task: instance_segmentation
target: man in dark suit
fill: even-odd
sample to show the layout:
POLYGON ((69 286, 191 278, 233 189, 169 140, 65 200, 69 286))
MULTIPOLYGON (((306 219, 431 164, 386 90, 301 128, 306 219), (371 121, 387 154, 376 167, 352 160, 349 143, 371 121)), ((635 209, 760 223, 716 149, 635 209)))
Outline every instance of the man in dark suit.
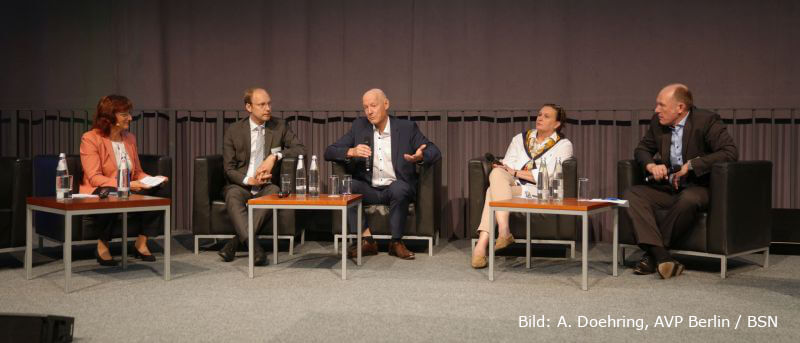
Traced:
MULTIPOLYGON (((226 263, 233 260, 240 244, 248 240, 248 215, 246 203, 249 199, 279 192, 278 182, 272 173, 279 160, 285 157, 296 157, 305 153, 305 149, 295 134, 283 119, 271 117, 271 99, 266 90, 259 88, 250 88, 245 91, 244 96, 245 109, 249 112, 249 117, 231 125, 225 133, 223 147, 224 170, 229 184, 225 186, 223 190, 227 211, 234 225, 236 235, 218 253, 226 263)), ((258 210, 253 213, 254 234, 258 234, 265 220, 271 218, 272 211, 258 210)), ((266 254, 257 242, 254 246, 254 262, 257 266, 266 264, 266 254)))
POLYGON ((650 126, 634 152, 636 161, 643 166, 652 179, 650 184, 633 186, 626 191, 624 197, 629 203, 628 213, 632 222, 637 243, 646 252, 635 268, 636 274, 651 274, 656 272, 664 279, 679 275, 685 267, 672 258, 668 251, 671 243, 681 240, 692 226, 697 213, 708 208, 710 172, 713 164, 738 160, 737 148, 718 114, 694 107, 692 95, 687 86, 680 84, 671 84, 662 89, 657 97, 657 105, 650 126), (669 210, 663 222, 656 223, 655 210, 669 210))
MULTIPOLYGON (((416 198, 417 178, 415 163, 433 163, 442 158, 439 149, 423 135, 414 122, 399 119, 388 115, 389 101, 384 92, 379 89, 371 89, 362 96, 363 107, 366 117, 359 117, 353 123, 350 130, 336 142, 327 147, 324 156, 327 161, 335 161, 353 165, 351 169, 355 170, 352 182, 352 193, 363 195, 364 204, 388 204, 390 208, 389 218, 392 235, 388 254, 404 259, 414 259, 414 253, 409 251, 402 242, 409 203, 416 198), (371 169, 367 171, 367 158, 371 164, 371 169)), ((364 256, 377 254, 377 246, 366 223, 366 216, 362 216, 365 229, 363 242, 357 242, 348 251, 349 257, 356 257, 359 246, 364 256)), ((356 233, 356 222, 348 220, 350 233, 356 233)), ((358 218, 354 208, 348 213, 348 218, 358 218)))

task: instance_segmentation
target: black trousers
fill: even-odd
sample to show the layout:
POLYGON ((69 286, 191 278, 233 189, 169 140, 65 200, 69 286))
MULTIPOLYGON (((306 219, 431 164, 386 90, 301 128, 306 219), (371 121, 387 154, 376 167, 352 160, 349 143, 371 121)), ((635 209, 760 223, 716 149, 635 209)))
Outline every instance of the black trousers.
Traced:
MULTIPOLYGON (((248 237, 248 210, 246 204, 249 199, 260 197, 265 195, 278 193, 281 189, 276 185, 269 183, 263 186, 258 193, 252 194, 250 190, 236 184, 227 184, 223 190, 227 211, 239 239, 243 243, 247 241, 248 237)), ((254 234, 257 236, 261 230, 264 222, 272 217, 272 210, 266 209, 254 210, 253 216, 254 234)))
MULTIPOLYGON (((373 187, 368 183, 360 180, 352 179, 351 190, 353 194, 363 194, 362 203, 363 206, 376 204, 389 205, 389 224, 391 231, 392 239, 398 240, 402 238, 404 233, 408 212, 409 205, 415 197, 416 190, 412 188, 409 184, 401 180, 396 180, 388 186, 382 187, 373 187)), ((348 215, 348 227, 350 233, 357 233, 357 207, 349 208, 348 215)), ((366 215, 362 215, 362 229, 368 228, 366 215)))
MULTIPOLYGON (((133 232, 150 237, 154 237, 163 232, 163 225, 164 215, 163 211, 152 211, 148 212, 133 212, 127 214, 128 228, 129 232, 133 232)), ((83 216, 83 225, 85 229, 97 236, 99 240, 107 241, 111 240, 115 231, 121 231, 122 225, 122 214, 116 213, 109 214, 89 215, 83 216)), ((150 189, 138 191, 132 191, 133 194, 148 195, 154 195, 158 190, 158 186, 150 189)))
POLYGON ((637 243, 668 248, 673 244, 683 238, 694 223, 697 213, 708 209, 709 199, 709 188, 701 186, 689 186, 679 191, 669 190, 661 186, 637 185, 628 189, 625 193, 624 198, 629 201, 628 213, 631 219, 637 243), (656 222, 655 214, 656 210, 669 210, 666 218, 660 223, 656 222))

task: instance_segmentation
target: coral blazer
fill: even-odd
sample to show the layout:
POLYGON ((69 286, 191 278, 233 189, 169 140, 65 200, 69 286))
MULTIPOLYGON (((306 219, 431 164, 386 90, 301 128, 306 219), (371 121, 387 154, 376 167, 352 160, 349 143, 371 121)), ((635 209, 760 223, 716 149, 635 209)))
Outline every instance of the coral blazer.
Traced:
MULTIPOLYGON (((83 134, 81 140, 80 151, 81 163, 83 171, 83 177, 80 187, 79 192, 85 194, 91 194, 98 187, 104 186, 117 187, 117 174, 118 168, 111 140, 107 137, 102 137, 100 129, 93 129, 83 134)), ((138 156, 135 136, 127 131, 122 131, 122 141, 125 147, 128 157, 131 161, 132 168, 131 175, 131 181, 139 180, 149 175, 142 170, 138 156)))

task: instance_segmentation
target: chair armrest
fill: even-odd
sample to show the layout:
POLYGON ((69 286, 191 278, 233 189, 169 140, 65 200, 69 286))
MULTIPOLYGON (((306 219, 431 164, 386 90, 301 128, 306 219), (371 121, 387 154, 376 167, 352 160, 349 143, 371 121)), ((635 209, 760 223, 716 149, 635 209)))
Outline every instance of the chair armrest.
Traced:
POLYGON ((434 236, 436 232, 440 232, 441 215, 442 211, 441 204, 442 185, 441 178, 442 161, 440 159, 432 164, 424 164, 418 168, 418 174, 417 197, 415 206, 416 216, 417 234, 434 236))
POLYGON ((204 156, 196 157, 194 161, 194 172, 192 202, 192 225, 194 234, 207 234, 211 232, 210 228, 211 222, 210 218, 211 208, 211 203, 215 200, 222 200, 222 189, 226 183, 225 180, 222 155, 210 155, 204 156))
POLYGON ((617 185, 618 197, 622 198, 626 190, 632 186, 642 184, 644 183, 644 179, 643 170, 635 160, 619 160, 617 167, 617 185))
POLYGON ((11 184, 11 205, 12 213, 10 239, 11 247, 24 246, 26 239, 26 198, 31 195, 32 187, 32 164, 30 159, 24 159, 20 158, 13 161, 13 170, 11 184))
POLYGON ((708 226, 708 252, 717 253, 732 254, 758 248, 768 247, 771 241, 772 181, 772 163, 768 161, 740 161, 712 165, 708 226))

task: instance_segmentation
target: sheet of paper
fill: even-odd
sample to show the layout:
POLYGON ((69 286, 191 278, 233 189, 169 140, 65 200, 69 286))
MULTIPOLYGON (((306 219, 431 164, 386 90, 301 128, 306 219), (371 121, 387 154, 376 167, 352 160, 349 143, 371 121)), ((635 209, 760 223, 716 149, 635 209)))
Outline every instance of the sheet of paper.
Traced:
POLYGON ((162 183, 167 178, 163 177, 157 177, 149 176, 139 180, 141 182, 145 184, 150 187, 153 187, 158 185, 162 183))
POLYGON ((98 195, 91 194, 87 194, 75 193, 77 194, 72 194, 72 198, 80 199, 81 198, 98 198, 98 195))

